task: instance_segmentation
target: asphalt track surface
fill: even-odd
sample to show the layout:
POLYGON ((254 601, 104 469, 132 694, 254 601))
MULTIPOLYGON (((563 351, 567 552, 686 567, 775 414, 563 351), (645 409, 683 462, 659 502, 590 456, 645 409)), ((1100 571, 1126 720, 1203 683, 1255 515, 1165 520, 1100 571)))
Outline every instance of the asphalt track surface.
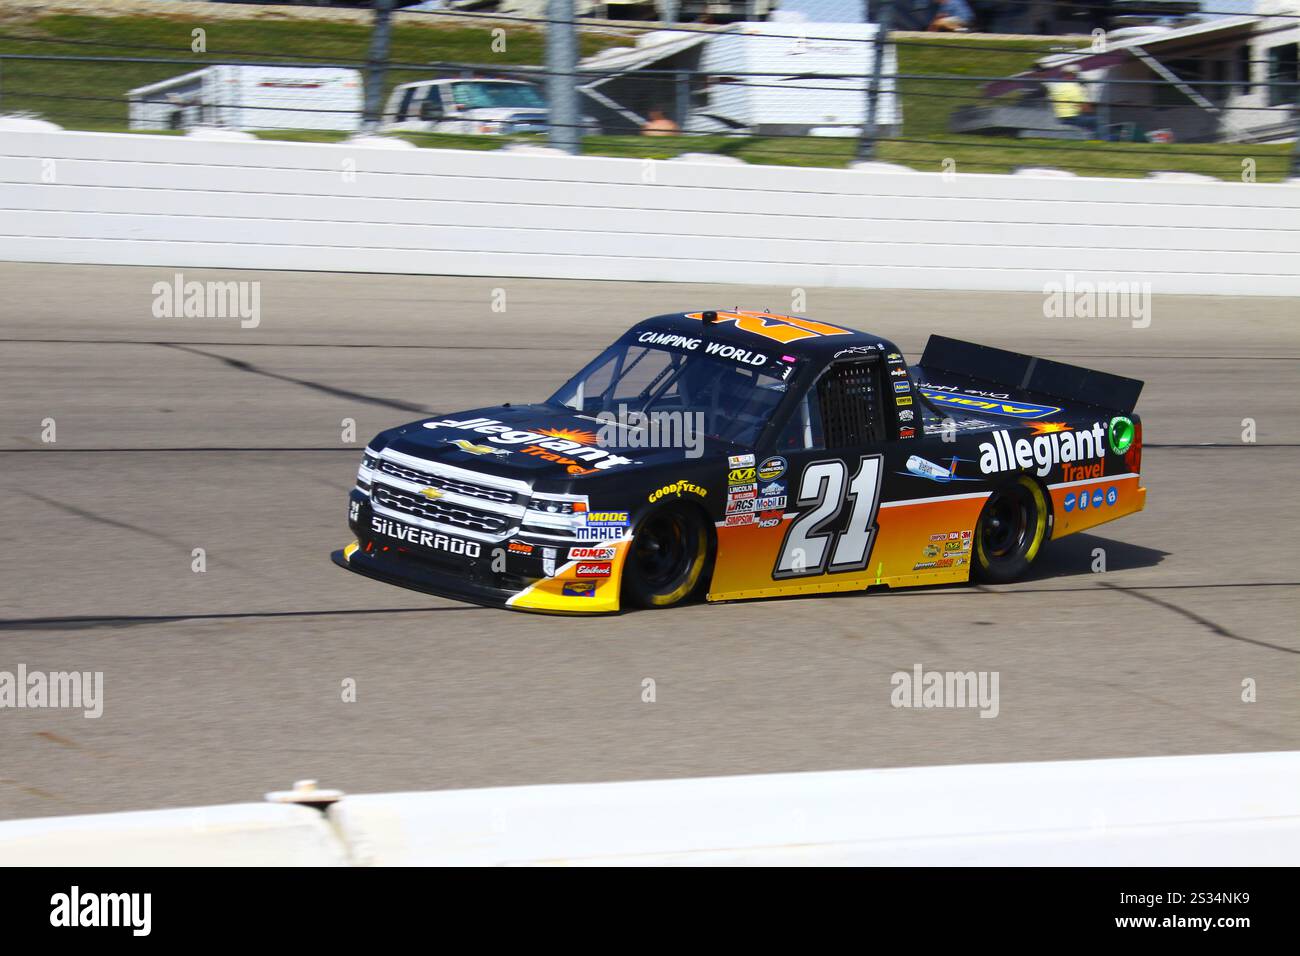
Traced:
POLYGON ((1300 335, 1294 300, 1156 298, 1149 329, 1122 319, 1044 319, 1041 295, 808 290, 807 314, 891 336, 914 361, 932 330, 1144 379, 1146 512, 1049 546, 1031 579, 1006 587, 969 586, 694 607, 593 619, 543 617, 462 605, 351 575, 329 563, 329 552, 348 541, 344 504, 364 442, 377 430, 433 412, 541 398, 634 320, 663 311, 738 304, 789 310, 792 290, 585 282, 186 271, 186 278, 261 280, 261 324, 151 317, 152 286, 173 270, 0 263, 0 472, 4 528, 0 565, 0 671, 103 671, 104 716, 65 710, 0 709, 0 818, 255 800, 304 776, 353 792, 958 763, 1294 749, 1300 746, 1300 550, 1296 476, 1300 471, 1300 335), (999 712, 891 707, 892 673, 924 669, 999 672, 999 712), (342 419, 356 419, 357 443, 341 441, 342 419), (206 549, 207 571, 191 571, 192 548, 206 549), (1242 419, 1256 420, 1257 442, 1242 443, 1242 419), (40 441, 44 418, 56 420, 56 443, 40 441), (642 702, 643 679, 656 681, 656 702, 642 702), (505 289, 506 312, 492 311, 493 289, 505 289), (356 702, 341 700, 344 680, 356 681, 356 702), (1257 701, 1242 702, 1245 680, 1256 682, 1257 701), (1104 549, 1106 572, 1093 573, 1095 549, 1104 549))

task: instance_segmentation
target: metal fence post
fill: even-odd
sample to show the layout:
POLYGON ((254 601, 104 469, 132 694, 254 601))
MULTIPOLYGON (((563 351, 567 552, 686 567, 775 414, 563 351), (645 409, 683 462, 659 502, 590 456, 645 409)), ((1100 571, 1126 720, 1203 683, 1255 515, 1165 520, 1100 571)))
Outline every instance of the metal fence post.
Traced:
POLYGON ((1297 111, 1296 120, 1296 137, 1293 147, 1289 174, 1289 178, 1293 179, 1300 180, 1300 111, 1297 111))
MULTIPOLYGON (((857 151, 857 159, 870 161, 875 158, 876 149, 878 105, 888 34, 893 12, 893 0, 881 0, 877 35, 875 41, 869 48, 874 48, 875 54, 872 76, 866 91, 866 105, 863 128, 857 151)), ((864 6, 864 11, 868 11, 870 7, 864 6)))
POLYGON ((382 96, 391 37, 391 16, 393 0, 374 0, 374 21, 367 61, 363 119, 361 127, 364 132, 373 132, 379 125, 382 109, 382 96))
POLYGON ((577 48, 574 14, 574 0, 548 0, 546 43, 547 94, 549 123, 548 141, 550 145, 572 154, 579 153, 581 135, 576 82, 577 48))

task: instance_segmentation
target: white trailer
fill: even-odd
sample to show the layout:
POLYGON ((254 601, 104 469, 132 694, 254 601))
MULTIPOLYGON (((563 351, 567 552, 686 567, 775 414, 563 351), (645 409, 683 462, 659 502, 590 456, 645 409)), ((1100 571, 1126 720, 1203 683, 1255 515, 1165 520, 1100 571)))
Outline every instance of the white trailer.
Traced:
MULTIPOLYGON (((864 122, 867 79, 874 71, 877 25, 868 23, 824 23, 758 22, 735 24, 731 30, 710 37, 703 46, 700 69, 710 75, 706 107, 698 112, 717 116, 757 133, 784 134, 858 135, 864 122)), ((901 111, 892 77, 897 71, 896 49, 887 43, 877 121, 883 135, 893 135, 901 126, 901 111)))
POLYGON ((358 70, 339 68, 242 65, 216 65, 128 91, 130 129, 185 129, 202 126, 254 131, 264 129, 357 130, 363 109, 363 82, 358 70))
MULTIPOLYGON (((874 73, 877 25, 858 22, 747 22, 701 31, 654 31, 638 36, 633 47, 609 49, 582 60, 580 89, 603 113, 599 118, 611 127, 639 130, 650 108, 665 109, 689 132, 742 132, 763 135, 858 135, 865 120, 867 78, 874 73)), ((897 62, 896 49, 887 43, 876 124, 883 135, 893 135, 901 128, 902 116, 893 77, 897 62)))

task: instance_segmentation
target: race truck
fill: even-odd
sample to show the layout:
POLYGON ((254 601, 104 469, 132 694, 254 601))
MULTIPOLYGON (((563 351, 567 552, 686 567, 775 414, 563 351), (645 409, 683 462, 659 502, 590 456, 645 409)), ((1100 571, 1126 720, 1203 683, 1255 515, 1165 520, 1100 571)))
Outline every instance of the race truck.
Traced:
POLYGON ((383 431, 365 448, 347 517, 356 540, 332 556, 343 567, 380 580, 461 600, 521 610, 578 614, 673 606, 694 598, 714 601, 964 582, 1009 582, 1024 575, 1048 541, 1142 510, 1140 381, 932 334, 916 366, 889 340, 828 323, 766 312, 708 310, 657 316, 635 325, 543 403, 480 408, 432 417, 383 431))

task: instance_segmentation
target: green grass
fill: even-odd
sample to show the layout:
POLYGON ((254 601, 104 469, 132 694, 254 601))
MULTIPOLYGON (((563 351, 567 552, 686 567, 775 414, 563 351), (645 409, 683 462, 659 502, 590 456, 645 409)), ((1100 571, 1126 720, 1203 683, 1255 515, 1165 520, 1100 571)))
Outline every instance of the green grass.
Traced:
MULTIPOLYGON (((1182 170, 1238 181, 1244 158, 1255 160, 1259 182, 1285 179, 1291 152, 1290 145, 1081 143, 953 134, 946 129, 953 109, 975 102, 986 77, 1006 76, 1028 68, 1043 53, 1064 48, 1061 40, 1013 40, 966 36, 898 46, 900 74, 944 74, 944 80, 900 79, 905 128, 896 139, 879 143, 877 159, 927 171, 942 170, 949 159, 959 173, 1007 173, 1020 166, 1050 166, 1090 176, 1144 176, 1152 170, 1182 170)), ((182 59, 277 60, 287 54, 362 67, 369 40, 369 25, 308 20, 205 20, 207 52, 190 53, 192 18, 58 16, 0 25, 0 53, 167 57, 182 59)), ((186 64, 76 63, 4 60, 0 67, 0 111, 31 111, 69 128, 115 131, 127 128, 126 90, 185 72, 186 64)), ((652 138, 604 135, 585 137, 583 151, 589 155, 668 159, 688 151, 733 155, 751 164, 841 168, 855 158, 857 143, 850 139, 702 136, 652 138)), ((545 53, 542 33, 522 27, 508 27, 506 51, 492 52, 492 20, 482 25, 400 24, 394 28, 391 61, 406 63, 468 62, 506 66, 539 63, 545 53)), ((425 148, 496 149, 521 138, 404 133, 400 137, 425 148)), ((346 133, 284 130, 259 132, 260 138, 298 142, 338 142, 346 133)), ((584 34, 582 54, 631 41, 608 35, 584 34)), ((428 69, 390 69, 387 86, 433 75, 428 69)))
MULTIPOLYGON (((334 62, 363 69, 370 37, 369 25, 311 20, 222 20, 152 16, 106 17, 54 14, 18 24, 0 23, 0 54, 18 54, 171 58, 184 60, 281 61, 290 66, 301 60, 334 62), (206 53, 191 52, 191 31, 196 25, 206 29, 206 53)), ((203 64, 100 63, 18 60, 4 60, 0 66, 0 111, 31 111, 68 128, 99 129, 125 126, 127 119, 126 91, 184 73, 203 64)), ((440 24, 396 24, 393 30, 390 62, 414 64, 460 62, 506 67, 542 63, 545 40, 540 32, 522 27, 507 27, 505 51, 493 52, 491 30, 501 24, 491 21, 483 26, 448 26, 440 24)), ((580 41, 583 56, 626 41, 606 35, 585 34, 580 41)), ((429 69, 390 69, 386 86, 436 75, 429 69)))

